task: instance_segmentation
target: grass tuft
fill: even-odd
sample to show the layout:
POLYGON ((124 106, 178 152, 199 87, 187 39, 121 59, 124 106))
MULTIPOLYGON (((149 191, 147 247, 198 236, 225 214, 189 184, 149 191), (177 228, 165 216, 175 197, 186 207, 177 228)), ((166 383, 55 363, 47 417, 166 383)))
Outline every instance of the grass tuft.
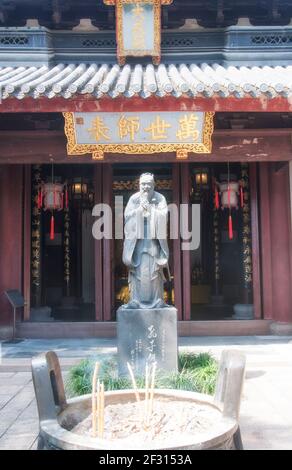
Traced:
MULTIPOLYGON (((208 353, 202 353, 198 354, 181 352, 179 355, 179 372, 166 373, 162 371, 157 371, 155 386, 158 388, 177 389, 194 391, 199 393, 214 394, 215 384, 218 369, 218 365, 214 358, 208 353)), ((100 361, 99 379, 104 382, 105 390, 118 390, 132 388, 132 383, 129 377, 118 377, 117 363, 115 359, 100 360, 100 358, 84 359, 78 364, 70 369, 66 383, 66 389, 69 396, 76 396, 91 393, 92 379, 94 367, 96 360, 100 361)), ((144 377, 137 376, 136 380, 138 388, 144 388, 144 377)))

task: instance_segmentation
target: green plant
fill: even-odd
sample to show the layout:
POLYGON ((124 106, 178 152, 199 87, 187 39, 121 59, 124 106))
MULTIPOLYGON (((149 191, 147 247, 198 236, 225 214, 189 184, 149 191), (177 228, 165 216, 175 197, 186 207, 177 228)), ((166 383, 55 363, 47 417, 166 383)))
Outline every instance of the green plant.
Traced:
MULTIPOLYGON (((208 353, 195 354, 183 352, 179 354, 179 372, 166 373, 158 370, 157 373, 155 383, 156 388, 168 388, 195 391, 201 393, 214 394, 215 382, 218 368, 217 363, 213 357, 208 353)), ((117 363, 115 359, 110 359, 90 358, 82 361, 70 370, 66 383, 66 387, 67 393, 71 396, 83 395, 91 392, 93 369, 97 359, 100 363, 99 378, 104 382, 105 390, 115 390, 132 388, 132 383, 129 377, 119 377, 117 370, 117 363)), ((137 376, 136 380, 138 388, 144 388, 144 377, 137 376)))
POLYGON ((178 366, 179 370, 188 369, 204 368, 210 366, 208 365, 212 365, 216 364, 216 362, 212 356, 208 353, 206 352, 197 354, 188 352, 181 352, 178 357, 178 366))

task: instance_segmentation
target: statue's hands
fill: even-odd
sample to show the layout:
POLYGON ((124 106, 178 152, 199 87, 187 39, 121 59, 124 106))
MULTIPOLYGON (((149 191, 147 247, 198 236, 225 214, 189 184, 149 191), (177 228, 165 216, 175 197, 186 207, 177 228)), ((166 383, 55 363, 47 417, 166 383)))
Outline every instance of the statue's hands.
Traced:
POLYGON ((150 203, 147 201, 143 201, 141 204, 141 205, 143 209, 143 210, 148 211, 150 210, 150 203))
POLYGON ((162 258, 156 258, 156 263, 159 267, 163 267, 167 266, 168 262, 168 258, 164 257, 160 257, 162 258))
POLYGON ((149 199, 148 198, 146 194, 142 193, 140 197, 140 204, 146 211, 147 209, 150 205, 149 199))
POLYGON ((143 213, 144 216, 148 216, 150 213, 151 209, 151 205, 148 200, 142 200, 140 206, 143 212, 143 213))

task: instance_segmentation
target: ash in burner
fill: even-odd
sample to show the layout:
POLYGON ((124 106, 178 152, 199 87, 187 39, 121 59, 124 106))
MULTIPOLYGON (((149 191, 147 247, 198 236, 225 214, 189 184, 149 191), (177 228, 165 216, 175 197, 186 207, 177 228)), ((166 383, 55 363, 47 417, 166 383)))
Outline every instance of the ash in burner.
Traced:
MULTIPOLYGON (((154 444, 161 444, 169 447, 187 443, 197 435, 198 439, 201 434, 209 431, 218 423, 221 418, 221 412, 210 406, 188 401, 174 400, 170 398, 163 398, 159 397, 154 399, 153 404, 153 411, 148 420, 149 421, 145 421, 145 408, 147 404, 145 400, 120 404, 106 405, 104 412, 104 428, 103 439, 110 441, 115 441, 129 447, 138 447, 154 444)), ((90 414, 87 418, 74 427, 71 432, 81 435, 85 435, 92 436, 92 415, 90 414)))

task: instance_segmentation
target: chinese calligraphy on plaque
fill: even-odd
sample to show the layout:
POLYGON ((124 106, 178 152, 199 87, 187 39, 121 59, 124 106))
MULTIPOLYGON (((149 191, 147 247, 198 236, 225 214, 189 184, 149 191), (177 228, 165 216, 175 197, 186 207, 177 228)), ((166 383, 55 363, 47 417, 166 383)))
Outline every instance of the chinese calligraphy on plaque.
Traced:
POLYGON ((213 130, 213 113, 182 111, 169 112, 165 111, 152 112, 132 112, 114 113, 110 112, 88 113, 64 113, 65 119, 65 130, 68 140, 68 155, 75 155, 92 153, 94 158, 98 159, 103 158, 104 152, 123 153, 127 154, 172 152, 176 152, 179 159, 179 152, 185 152, 186 159, 188 152, 199 153, 211 153, 211 138, 213 130))
POLYGON ((153 60, 156 64, 160 62, 161 24, 161 5, 170 5, 173 0, 103 0, 106 5, 115 5, 116 11, 116 25, 117 53, 119 64, 123 65, 127 56, 139 57, 140 56, 152 56, 153 60))

